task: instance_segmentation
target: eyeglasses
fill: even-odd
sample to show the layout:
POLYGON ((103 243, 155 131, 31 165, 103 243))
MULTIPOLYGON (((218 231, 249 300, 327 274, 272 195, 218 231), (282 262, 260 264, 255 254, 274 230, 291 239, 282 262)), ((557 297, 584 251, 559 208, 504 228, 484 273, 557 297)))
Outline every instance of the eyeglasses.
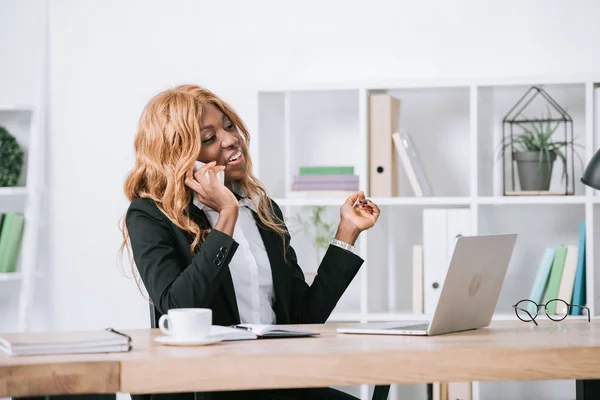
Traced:
POLYGON ((515 310, 516 315, 521 321, 528 322, 533 321, 537 326, 536 318, 539 314, 538 312, 540 307, 544 307, 546 315, 553 321, 563 321, 571 312, 572 308, 576 308, 585 309, 587 312, 587 318, 590 323, 590 311, 588 307, 580 305, 572 305, 561 299, 554 299, 550 300, 544 304, 539 305, 533 301, 528 299, 524 299, 512 306, 515 310))

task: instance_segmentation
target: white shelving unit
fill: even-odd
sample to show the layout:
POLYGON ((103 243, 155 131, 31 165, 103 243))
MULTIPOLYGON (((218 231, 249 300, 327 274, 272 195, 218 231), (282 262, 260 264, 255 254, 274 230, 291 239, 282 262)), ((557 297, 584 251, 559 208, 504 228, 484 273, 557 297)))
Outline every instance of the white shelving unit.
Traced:
POLYGON ((5 127, 17 140, 25 150, 25 161, 19 184, 14 187, 0 187, 0 213, 11 212, 19 212, 25 215, 25 223, 20 255, 16 272, 0 274, 0 331, 24 331, 29 328, 31 309, 35 284, 37 263, 39 231, 41 224, 40 212, 41 202, 41 191, 44 157, 44 142, 42 121, 43 115, 41 107, 32 105, 0 105, 0 125, 5 127))
MULTIPOLYGON (((362 234, 357 243, 358 252, 365 260, 363 267, 340 301, 329 321, 357 322, 425 319, 431 316, 412 313, 412 245, 422 244, 422 211, 427 208, 464 208, 470 210, 474 234, 513 232, 518 234, 517 244, 498 303, 494 319, 515 319, 511 305, 528 296, 544 246, 578 243, 579 222, 586 222, 586 280, 587 304, 594 316, 600 313, 600 279, 595 279, 600 263, 595 255, 600 249, 600 195, 579 182, 583 169, 600 144, 600 75, 500 80, 392 81, 325 83, 263 87, 258 90, 258 133, 253 136, 255 171, 271 195, 282 206, 288 222, 307 206, 326 206, 326 218, 333 222, 339 220, 339 209, 345 198, 301 198, 291 191, 292 178, 301 165, 353 165, 362 188, 368 196, 368 95, 386 91, 401 100, 400 126, 411 134, 434 193, 434 197, 415 197, 398 160, 400 197, 372 199, 382 210, 378 225, 362 234), (562 105, 573 118, 575 142, 583 147, 577 149, 582 160, 575 163, 575 194, 570 196, 503 196, 502 179, 511 175, 504 172, 497 151, 502 135, 502 118, 531 85, 541 86, 562 105)), ((527 398, 574 397, 574 383, 548 382, 474 383, 474 399, 497 399, 503 393, 528 393, 527 398)), ((309 273, 316 271, 317 262, 310 238, 292 228, 292 243, 298 254, 300 265, 309 273)), ((425 398, 424 385, 394 385, 390 398, 425 398)), ((556 162, 551 187, 564 188, 560 181, 562 167, 556 162)), ((364 386, 348 390, 364 399, 369 399, 372 387, 364 386)))

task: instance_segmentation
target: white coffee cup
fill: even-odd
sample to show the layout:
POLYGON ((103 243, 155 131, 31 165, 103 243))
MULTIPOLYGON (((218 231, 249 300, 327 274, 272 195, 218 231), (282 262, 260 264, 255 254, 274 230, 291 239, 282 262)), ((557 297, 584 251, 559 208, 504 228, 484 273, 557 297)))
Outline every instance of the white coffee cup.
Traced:
POLYGON ((160 317, 158 325, 160 329, 164 334, 183 338, 196 338, 200 339, 206 337, 210 330, 212 323, 212 310, 204 308, 180 308, 176 309, 170 309, 167 314, 164 314, 160 317))

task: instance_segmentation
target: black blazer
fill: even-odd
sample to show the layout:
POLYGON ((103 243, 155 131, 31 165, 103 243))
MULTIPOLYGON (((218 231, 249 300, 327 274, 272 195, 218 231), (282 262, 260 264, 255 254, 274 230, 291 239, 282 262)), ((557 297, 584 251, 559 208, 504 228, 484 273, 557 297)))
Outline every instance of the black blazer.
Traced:
MULTIPOLYGON (((211 230, 194 257, 190 251, 192 236, 175 225, 161 212, 151 199, 140 198, 132 201, 126 215, 126 223, 130 238, 135 263, 151 300, 159 314, 164 314, 171 308, 195 307, 210 308, 213 312, 213 325, 229 325, 241 323, 234 290, 244 290, 244 288, 234 288, 228 265, 239 246, 232 237, 217 230, 211 230)), ((296 253, 290 245, 290 235, 285 236, 286 256, 285 261, 281 236, 261 224, 256 214, 252 212, 265 246, 271 266, 275 298, 274 308, 277 324, 325 323, 342 295, 357 273, 363 261, 360 257, 336 246, 329 247, 319 267, 314 281, 310 287, 306 284, 303 272, 297 262, 296 253)), ((188 208, 190 216, 203 228, 209 228, 210 224, 204 212, 190 202, 188 208)), ((283 216, 280 207, 270 198, 271 211, 283 221, 283 216)))

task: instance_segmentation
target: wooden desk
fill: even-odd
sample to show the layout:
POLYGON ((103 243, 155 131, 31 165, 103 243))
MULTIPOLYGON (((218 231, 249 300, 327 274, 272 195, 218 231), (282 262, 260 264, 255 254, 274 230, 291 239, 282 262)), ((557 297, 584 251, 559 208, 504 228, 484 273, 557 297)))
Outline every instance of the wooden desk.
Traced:
POLYGON ((318 325, 313 327, 322 331, 322 336, 315 338, 280 339, 228 342, 198 347, 169 347, 155 344, 153 338, 161 334, 158 330, 138 330, 125 332, 132 336, 134 349, 130 353, 114 354, 14 357, 0 355, 0 397, 87 393, 163 393, 183 391, 199 391, 371 384, 483 381, 574 379, 579 380, 600 379, 600 320, 555 322, 544 320, 538 326, 518 321, 497 321, 486 329, 429 337, 357 335, 337 334, 334 329, 337 325, 318 325))

